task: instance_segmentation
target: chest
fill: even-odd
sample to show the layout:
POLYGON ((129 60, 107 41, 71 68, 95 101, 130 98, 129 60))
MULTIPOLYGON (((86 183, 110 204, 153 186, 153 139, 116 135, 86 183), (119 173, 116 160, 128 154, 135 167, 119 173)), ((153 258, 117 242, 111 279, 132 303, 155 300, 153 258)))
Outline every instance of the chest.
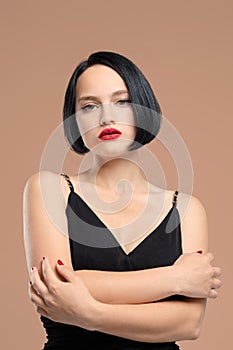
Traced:
POLYGON ((120 197, 116 200, 107 200, 101 201, 97 200, 91 201, 87 204, 79 195, 75 194, 76 199, 80 205, 76 208, 76 212, 82 215, 93 217, 108 230, 127 255, 132 251, 158 227, 168 214, 171 209, 171 204, 166 201, 161 197, 152 193, 146 196, 142 194, 129 198, 120 197))
MULTIPOLYGON (((151 213, 152 207, 147 212, 149 218, 143 222, 141 217, 135 219, 135 211, 132 211, 133 222, 131 222, 127 225, 123 220, 123 227, 116 228, 108 227, 112 222, 106 215, 98 216, 75 192, 69 199, 69 204, 66 211, 68 222, 69 235, 74 259, 79 259, 76 265, 80 266, 85 260, 87 264, 81 268, 93 268, 98 261, 98 268, 104 269, 105 268, 110 269, 112 265, 116 269, 124 269, 128 267, 123 265, 119 268, 119 263, 125 262, 127 265, 134 260, 140 262, 141 257, 143 257, 140 268, 144 265, 148 266, 148 259, 150 260, 149 265, 166 264, 172 263, 179 255, 181 251, 181 235, 179 221, 179 215, 177 210, 174 206, 162 217, 160 216, 156 221, 152 211, 151 213), (167 225, 173 223, 173 229, 167 233, 167 225), (148 226, 149 219, 151 219, 152 224, 149 231, 148 226)), ((115 214, 110 217, 116 218, 115 214)), ((145 220, 145 211, 143 217, 145 220)), ((123 217, 121 214, 121 221, 123 217)), ((156 211, 154 206, 153 210, 156 211)))

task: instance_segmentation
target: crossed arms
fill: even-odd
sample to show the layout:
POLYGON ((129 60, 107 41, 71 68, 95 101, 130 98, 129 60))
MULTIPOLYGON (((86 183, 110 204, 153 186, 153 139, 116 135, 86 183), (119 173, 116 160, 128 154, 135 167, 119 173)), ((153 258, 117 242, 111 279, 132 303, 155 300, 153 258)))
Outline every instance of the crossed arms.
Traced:
MULTIPOLYGON (((95 330, 135 340, 149 342, 162 342, 191 339, 195 339, 199 336, 206 305, 207 298, 215 298, 221 283, 219 279, 220 269, 212 266, 213 255, 207 252, 208 238, 206 213, 200 201, 193 197, 188 211, 182 223, 182 242, 184 254, 171 266, 130 272, 89 271, 85 270, 73 271, 71 262, 68 238, 61 234, 49 219, 41 199, 39 180, 39 175, 35 174, 29 180, 25 187, 24 196, 24 240, 29 273, 32 284, 29 289, 30 298, 39 313, 56 321, 79 326, 91 330, 95 330), (179 300, 161 300, 176 293, 184 296, 179 300), (61 259, 65 265, 59 265, 56 259, 61 259), (194 253, 201 248, 204 253, 200 254, 194 253)), ((56 190, 52 188, 52 176, 46 172, 44 176, 50 192, 54 199, 54 210, 60 213, 65 212, 60 200, 56 199, 56 190)))

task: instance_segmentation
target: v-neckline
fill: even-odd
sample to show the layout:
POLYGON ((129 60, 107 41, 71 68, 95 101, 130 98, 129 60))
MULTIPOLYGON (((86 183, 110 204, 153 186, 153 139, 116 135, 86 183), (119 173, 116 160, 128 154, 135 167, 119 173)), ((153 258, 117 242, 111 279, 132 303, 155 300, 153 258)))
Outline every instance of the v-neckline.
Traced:
POLYGON ((123 255, 128 256, 132 254, 153 234, 154 234, 164 222, 175 207, 173 204, 172 206, 167 213, 161 222, 141 241, 131 250, 127 253, 121 245, 113 233, 100 218, 92 209, 83 199, 78 193, 73 190, 71 190, 68 196, 67 207, 68 205, 71 194, 73 194, 81 200, 88 209, 95 217, 107 230, 111 235, 117 243, 119 248, 123 255))

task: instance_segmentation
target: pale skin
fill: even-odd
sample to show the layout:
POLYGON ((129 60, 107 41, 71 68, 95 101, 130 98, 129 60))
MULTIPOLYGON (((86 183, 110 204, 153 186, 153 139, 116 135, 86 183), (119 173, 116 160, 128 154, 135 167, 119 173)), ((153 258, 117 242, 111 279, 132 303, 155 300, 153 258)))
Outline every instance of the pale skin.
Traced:
MULTIPOLYGON (((29 289, 30 298, 39 313, 55 321, 79 326, 91 330, 95 330, 135 340, 149 342, 160 342, 195 339, 199 336, 207 299, 216 299, 221 283, 220 279, 221 269, 213 265, 213 254, 208 251, 208 228, 206 212, 200 200, 193 196, 181 223, 183 253, 172 266, 128 272, 91 271, 85 270, 73 271, 71 260, 68 235, 65 229, 59 230, 50 219, 42 201, 38 174, 34 174, 27 182, 24 192, 24 238, 27 262, 32 285, 29 289), (161 299, 176 294, 185 296, 182 300, 161 301, 161 299), (57 264, 59 258, 65 265, 57 264), (201 254, 195 253, 200 250, 204 252, 201 254)), ((93 157, 92 167, 79 175, 80 184, 90 185, 94 183, 93 174, 97 174, 95 181, 96 189, 101 198, 107 201, 117 199, 115 188, 122 175, 133 185, 132 202, 118 213, 95 212, 118 237, 125 236, 124 226, 131 222, 138 216, 147 203, 149 192, 153 199, 151 204, 156 207, 149 207, 148 211, 161 207, 161 215, 155 219, 149 231, 145 231, 140 237, 121 246, 127 255, 162 221, 170 208, 173 191, 164 191, 164 202, 160 201, 159 190, 153 185, 148 183, 140 170, 133 161, 137 160, 137 151, 127 153, 127 146, 136 134, 129 115, 128 124, 121 124, 119 120, 115 120, 111 114, 103 112, 94 122, 90 131, 86 116, 78 121, 85 143, 92 153, 93 157), (108 125, 119 128, 126 142, 110 141, 103 143, 98 137, 99 132, 108 125), (119 158, 119 154, 124 155, 125 159, 119 158)), ((91 104, 93 111, 103 105, 118 104, 118 100, 127 100, 127 90, 123 80, 110 68, 98 65, 90 68, 81 75, 77 83, 77 98, 79 102, 78 109, 91 104), (95 95, 95 99, 82 98, 95 95)), ((50 193, 51 206, 60 219, 60 227, 66 227, 65 208, 69 192, 66 181, 56 174, 45 171, 41 174, 46 193, 50 193), (62 195, 59 195, 58 184, 62 187, 62 195)), ((70 178, 75 187, 76 192, 82 195, 75 176, 70 178)), ((185 201, 186 195, 179 192, 178 209, 185 201)))

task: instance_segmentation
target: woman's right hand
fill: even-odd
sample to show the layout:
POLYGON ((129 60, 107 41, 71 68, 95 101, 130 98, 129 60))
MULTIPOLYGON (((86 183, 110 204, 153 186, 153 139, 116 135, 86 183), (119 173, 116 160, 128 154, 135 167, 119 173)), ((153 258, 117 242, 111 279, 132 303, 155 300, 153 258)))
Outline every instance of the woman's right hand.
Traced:
POLYGON ((176 270, 176 278, 178 290, 178 294, 190 297, 203 298, 216 298, 218 295, 217 289, 221 287, 222 284, 219 278, 221 274, 221 269, 218 267, 213 267, 211 263, 214 259, 213 254, 209 252, 205 254, 200 253, 196 252, 197 253, 186 253, 182 255, 177 259, 173 265, 176 270))
POLYGON ((91 295, 80 277, 74 274, 73 270, 66 266, 58 259, 56 267, 57 271, 64 281, 61 281, 54 272, 47 257, 43 257, 42 262, 41 277, 36 266, 32 268, 30 277, 31 281, 29 289, 29 295, 36 308, 38 313, 56 322, 58 322, 82 327, 89 330, 95 330, 95 321, 98 320, 99 312, 98 306, 101 305, 91 295))

